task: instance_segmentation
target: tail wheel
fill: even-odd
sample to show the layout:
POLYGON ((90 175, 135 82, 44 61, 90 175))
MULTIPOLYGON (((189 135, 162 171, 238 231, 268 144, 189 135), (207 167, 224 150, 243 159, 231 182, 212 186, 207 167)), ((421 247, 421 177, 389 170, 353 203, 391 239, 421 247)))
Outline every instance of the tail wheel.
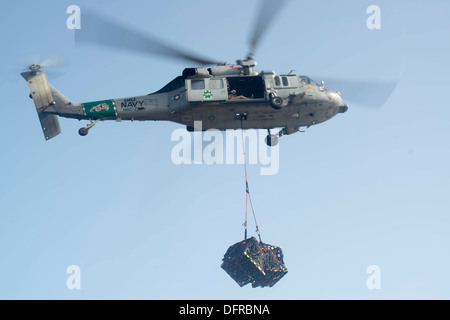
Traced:
POLYGON ((80 128, 78 132, 80 136, 85 136, 89 133, 89 129, 85 128, 87 127, 83 127, 81 128, 80 128))

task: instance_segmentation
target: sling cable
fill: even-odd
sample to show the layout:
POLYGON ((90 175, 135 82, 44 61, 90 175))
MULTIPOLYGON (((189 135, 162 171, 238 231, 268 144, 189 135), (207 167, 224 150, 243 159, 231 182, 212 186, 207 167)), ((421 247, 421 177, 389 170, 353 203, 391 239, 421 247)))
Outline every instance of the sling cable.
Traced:
POLYGON ((237 116, 241 122, 241 132, 244 162, 245 179, 246 195, 245 216, 245 220, 243 224, 245 231, 244 236, 244 240, 247 240, 247 233, 248 211, 248 203, 250 203, 250 205, 255 223, 256 228, 256 232, 259 238, 260 243, 262 242, 261 239, 259 228, 256 217, 254 209, 251 198, 248 181, 247 164, 246 157, 245 142, 243 124, 243 120, 246 119, 246 114, 240 115, 241 114, 237 115, 237 116))
POLYGON ((236 119, 241 121, 242 142, 244 159, 246 204, 245 207, 245 220, 243 224, 245 229, 244 240, 229 247, 223 258, 223 262, 221 266, 238 284, 241 287, 249 283, 254 287, 272 287, 287 273, 287 269, 283 261, 283 253, 280 247, 263 243, 261 240, 260 232, 251 198, 248 181, 247 165, 245 147, 243 121, 247 119, 247 113, 242 114, 236 114, 236 119), (259 242, 255 237, 247 238, 248 206, 249 202, 252 212, 256 227, 256 232, 259 238, 259 242))

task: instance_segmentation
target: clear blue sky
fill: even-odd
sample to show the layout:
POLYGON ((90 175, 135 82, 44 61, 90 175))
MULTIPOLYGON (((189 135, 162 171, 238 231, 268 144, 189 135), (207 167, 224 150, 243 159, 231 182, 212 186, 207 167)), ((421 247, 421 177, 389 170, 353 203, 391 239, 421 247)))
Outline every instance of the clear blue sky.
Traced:
MULTIPOLYGON (((242 165, 173 165, 170 156, 175 143, 170 140, 172 132, 182 126, 163 122, 100 122, 86 138, 76 132, 86 123, 61 118, 62 135, 45 142, 26 82, 19 77, 20 67, 32 56, 62 55, 71 62, 64 76, 49 81, 70 99, 80 102, 145 94, 158 90, 190 64, 94 47, 74 47, 74 33, 66 28, 66 8, 72 4, 91 8, 134 27, 213 58, 232 62, 247 55, 247 41, 259 1, 82 1, 18 1, 1 3, 0 33, 2 42, 0 87, 3 114, 0 127, 1 164, 0 195, 0 298, 63 299, 380 299, 450 299, 449 259, 450 119, 448 83, 450 47, 449 2, 444 0, 424 1, 291 1, 282 11, 256 52, 259 69, 310 75, 320 82, 321 77, 370 80, 400 80, 397 89, 381 109, 369 109, 350 103, 349 111, 304 132, 280 138, 280 171, 274 176, 259 175, 260 165, 249 166, 250 189, 264 242, 282 246, 289 273, 273 288, 240 287, 219 267, 227 247, 242 239, 245 199, 242 165), (81 269, 81 290, 66 289, 66 267, 77 264, 81 269), (373 3, 381 7, 381 30, 366 29, 367 9, 373 3), (377 264, 381 269, 381 290, 368 290, 366 267, 377 264)), ((252 236, 254 227, 250 219, 249 231, 252 236)))

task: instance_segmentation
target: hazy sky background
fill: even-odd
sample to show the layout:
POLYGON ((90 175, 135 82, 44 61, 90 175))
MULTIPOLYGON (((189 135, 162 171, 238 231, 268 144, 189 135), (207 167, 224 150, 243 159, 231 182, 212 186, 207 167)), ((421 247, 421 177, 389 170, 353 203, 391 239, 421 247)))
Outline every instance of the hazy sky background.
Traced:
MULTIPOLYGON (((2 95, 0 207, 0 298, 41 299, 436 299, 450 299, 449 267, 450 113, 448 92, 450 67, 449 21, 450 5, 449 1, 291 1, 283 8, 256 52, 259 69, 310 75, 319 81, 328 78, 400 81, 395 92, 381 109, 372 109, 349 103, 349 111, 304 132, 280 138, 280 171, 274 176, 260 176, 260 165, 249 166, 250 187, 263 241, 283 247, 288 274, 272 288, 239 287, 219 266, 228 246, 242 240, 245 201, 243 165, 173 165, 170 155, 176 143, 169 140, 173 131, 183 126, 162 122, 103 122, 94 127, 87 137, 79 137, 77 130, 87 122, 60 118, 62 134, 45 142, 27 84, 18 74, 37 56, 63 55, 71 62, 64 77, 53 78, 49 73, 49 81, 72 101, 81 102, 146 94, 158 90, 192 64, 97 47, 74 47, 74 32, 66 28, 66 8, 73 4, 96 11, 195 52, 231 63, 246 56, 248 38, 260 1, 163 0, 159 1, 2 1, 0 91, 2 95), (81 269, 81 290, 66 289, 66 267, 77 264, 81 269), (373 3, 381 7, 381 30, 368 30, 366 8, 373 3), (381 267, 381 290, 368 290, 366 268, 372 264, 381 267)), ((249 235, 254 235, 254 222, 249 219, 249 235)))

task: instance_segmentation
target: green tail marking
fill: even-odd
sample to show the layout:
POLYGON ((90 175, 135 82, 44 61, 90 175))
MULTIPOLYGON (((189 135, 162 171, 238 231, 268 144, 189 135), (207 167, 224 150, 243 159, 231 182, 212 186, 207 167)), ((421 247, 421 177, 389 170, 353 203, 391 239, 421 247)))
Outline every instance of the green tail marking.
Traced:
POLYGON ((83 108, 83 110, 88 117, 96 119, 101 118, 115 118, 118 116, 117 111, 114 100, 103 100, 101 101, 97 101, 85 103, 82 104, 83 108))

